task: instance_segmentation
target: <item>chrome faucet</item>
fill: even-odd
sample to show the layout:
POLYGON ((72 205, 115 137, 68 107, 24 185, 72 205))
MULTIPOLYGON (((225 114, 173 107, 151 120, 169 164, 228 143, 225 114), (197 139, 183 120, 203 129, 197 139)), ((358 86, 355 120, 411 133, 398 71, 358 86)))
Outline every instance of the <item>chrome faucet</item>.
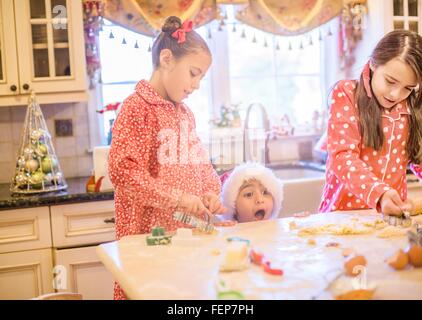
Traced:
POLYGON ((249 129, 249 120, 250 114, 253 108, 256 107, 261 111, 261 116, 263 123, 263 128, 265 136, 264 157, 264 165, 268 164, 268 143, 270 131, 270 122, 265 107, 260 103, 252 103, 247 110, 244 128, 243 133, 243 160, 244 162, 248 161, 251 157, 250 156, 250 143, 248 131, 249 129))

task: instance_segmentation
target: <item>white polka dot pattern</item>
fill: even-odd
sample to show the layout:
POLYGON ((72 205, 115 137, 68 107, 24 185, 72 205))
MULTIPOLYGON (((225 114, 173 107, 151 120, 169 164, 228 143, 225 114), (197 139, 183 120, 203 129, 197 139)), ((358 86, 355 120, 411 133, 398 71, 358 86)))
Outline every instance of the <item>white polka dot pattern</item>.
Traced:
MULTIPOLYGON (((335 100, 330 109, 330 118, 328 122, 327 142, 328 152, 326 182, 319 211, 326 212, 337 210, 346 210, 368 208, 376 208, 378 200, 384 192, 393 188, 397 190, 404 200, 407 196, 407 189, 405 176, 408 160, 405 148, 408 132, 408 123, 410 114, 407 109, 398 105, 388 111, 384 109, 381 118, 381 124, 384 136, 384 146, 378 151, 363 145, 363 140, 359 128, 359 114, 354 101, 354 93, 350 91, 350 86, 344 81, 340 81, 333 93, 335 100)), ((421 166, 411 165, 418 177, 422 179, 421 166)), ((348 81, 349 84, 357 85, 356 81, 348 81)))

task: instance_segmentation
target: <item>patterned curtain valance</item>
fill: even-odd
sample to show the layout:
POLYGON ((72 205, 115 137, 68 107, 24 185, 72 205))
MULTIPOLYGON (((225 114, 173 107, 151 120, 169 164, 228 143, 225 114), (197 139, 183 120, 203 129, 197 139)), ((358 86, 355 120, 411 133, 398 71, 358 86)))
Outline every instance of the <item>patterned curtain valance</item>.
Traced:
POLYGON ((343 6, 343 0, 298 0, 294 1, 286 0, 249 0, 247 6, 237 9, 236 18, 243 23, 264 31, 278 35, 297 35, 305 33, 327 22, 340 14, 343 6))
POLYGON ((180 17, 183 22, 188 19, 193 20, 195 27, 201 26, 217 18, 218 11, 216 1, 212 0, 123 0, 104 0, 104 8, 103 17, 115 23, 133 31, 148 36, 154 37, 159 33, 164 22, 167 17, 172 15, 180 17))
POLYGON ((103 17, 117 24, 136 32, 153 37, 158 34, 166 17, 174 15, 179 17, 183 20, 192 19, 196 28, 217 19, 221 19, 219 7, 229 4, 235 5, 236 18, 243 23, 264 31, 279 35, 298 35, 309 31, 325 23, 340 14, 343 6, 343 0, 215 0, 103 0, 104 6, 103 17))

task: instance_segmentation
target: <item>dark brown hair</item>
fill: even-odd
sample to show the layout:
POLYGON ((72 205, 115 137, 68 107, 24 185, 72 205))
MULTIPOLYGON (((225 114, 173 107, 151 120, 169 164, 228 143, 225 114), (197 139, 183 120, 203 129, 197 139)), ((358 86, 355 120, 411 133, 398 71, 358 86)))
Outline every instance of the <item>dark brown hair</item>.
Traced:
POLYGON ((152 51, 152 60, 154 69, 158 69, 160 62, 160 54, 163 49, 168 49, 172 52, 173 56, 177 59, 182 57, 188 54, 191 54, 200 50, 204 50, 206 52, 211 55, 208 45, 205 41, 198 33, 193 30, 186 33, 186 40, 182 43, 178 43, 178 39, 171 37, 173 33, 182 26, 182 22, 179 17, 171 16, 166 19, 166 20, 162 28, 162 32, 158 35, 153 44, 152 51))
MULTIPOLYGON (((389 33, 382 38, 375 48, 370 58, 371 64, 375 67, 384 65, 393 59, 398 57, 410 66, 416 75, 419 86, 419 91, 413 90, 407 99, 411 114, 409 124, 409 134, 406 146, 407 155, 412 162, 418 164, 422 161, 422 110, 421 89, 422 77, 422 37, 414 32, 403 30, 397 30, 389 33)), ((368 97, 365 89, 363 75, 361 76, 355 92, 355 101, 357 101, 359 116, 360 130, 363 140, 365 146, 371 147, 375 150, 380 150, 384 142, 384 136, 381 124, 381 112, 382 108, 372 92, 372 98, 368 97)))

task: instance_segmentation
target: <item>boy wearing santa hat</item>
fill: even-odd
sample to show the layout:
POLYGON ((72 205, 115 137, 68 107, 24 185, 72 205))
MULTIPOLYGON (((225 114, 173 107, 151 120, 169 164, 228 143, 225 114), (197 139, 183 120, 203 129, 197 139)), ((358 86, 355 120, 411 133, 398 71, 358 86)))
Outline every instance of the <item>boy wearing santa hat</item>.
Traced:
POLYGON ((221 178, 223 186, 222 189, 222 204, 228 209, 224 215, 226 219, 244 222, 256 221, 277 218, 281 209, 283 198, 283 185, 280 179, 277 178, 271 170, 258 163, 253 163, 250 162, 237 166, 232 172, 224 174, 221 178))

